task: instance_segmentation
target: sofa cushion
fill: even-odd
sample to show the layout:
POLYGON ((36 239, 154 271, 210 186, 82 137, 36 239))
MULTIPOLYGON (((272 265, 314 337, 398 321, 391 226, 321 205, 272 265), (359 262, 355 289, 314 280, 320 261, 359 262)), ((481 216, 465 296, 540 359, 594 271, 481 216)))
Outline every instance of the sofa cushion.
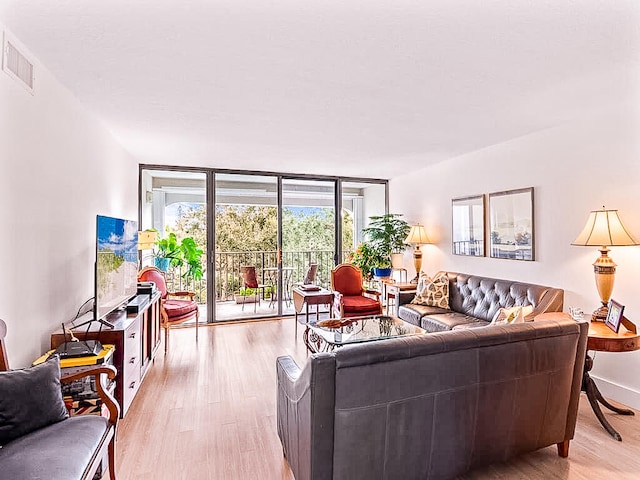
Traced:
POLYGON ((442 308, 449 309, 449 281, 447 275, 441 272, 433 278, 421 271, 418 283, 415 297, 411 303, 413 304, 424 305, 442 308))
MULTIPOLYGON (((450 311, 446 313, 440 313, 427 315, 422 317, 420 327, 429 332, 434 332, 451 330, 455 327, 460 325, 477 324, 478 320, 477 318, 456 312, 450 311)), ((485 325, 488 325, 488 322, 481 322, 485 325)))
POLYGON ((65 407, 61 391, 59 359, 56 354, 43 363, 26 369, 0 372, 0 445, 5 445, 15 439, 41 428, 68 418, 68 413, 65 407))
POLYGON ((70 480, 83 478, 95 452, 100 445, 109 439, 110 435, 106 436, 110 431, 107 419, 96 415, 81 415, 44 427, 4 445, 0 450, 0 462, 2 470, 1 478, 14 479, 70 480))
POLYGON ((419 326, 421 325, 420 321, 423 316, 438 313, 447 313, 451 310, 436 307, 414 304, 399 305, 399 311, 398 316, 406 322, 419 326))

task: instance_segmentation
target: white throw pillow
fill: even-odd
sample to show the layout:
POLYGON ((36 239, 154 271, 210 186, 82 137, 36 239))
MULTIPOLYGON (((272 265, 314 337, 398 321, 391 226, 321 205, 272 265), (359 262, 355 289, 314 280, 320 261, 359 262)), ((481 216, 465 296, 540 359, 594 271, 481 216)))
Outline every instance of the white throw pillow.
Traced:
POLYGON ((492 325, 522 323, 526 320, 523 319, 530 314, 531 314, 533 310, 533 306, 529 305, 530 306, 516 306, 508 308, 500 308, 494 316, 490 325, 492 325))

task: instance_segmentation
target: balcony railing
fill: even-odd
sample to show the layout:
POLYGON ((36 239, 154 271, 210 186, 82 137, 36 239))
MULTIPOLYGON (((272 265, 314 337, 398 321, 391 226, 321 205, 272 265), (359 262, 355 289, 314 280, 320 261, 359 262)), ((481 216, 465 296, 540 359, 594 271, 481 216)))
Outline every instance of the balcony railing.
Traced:
MULTIPOLYGON (((242 266, 255 266, 259 283, 270 283, 274 280, 264 269, 277 267, 277 251, 254 251, 252 252, 215 252, 216 277, 215 288, 215 295, 216 301, 222 301, 233 300, 234 296, 244 285, 241 270, 242 266)), ((330 281, 331 271, 334 267, 333 250, 308 250, 306 251, 282 251, 282 266, 292 268, 288 284, 283 287, 290 289, 295 282, 302 282, 309 264, 318 263, 315 284, 328 288, 330 281)), ((206 303, 207 295, 206 266, 204 266, 205 274, 201 280, 194 282, 192 278, 183 277, 181 270, 176 268, 167 272, 167 284, 169 291, 192 291, 196 293, 196 300, 200 303, 206 303)), ((346 258, 351 251, 344 251, 341 258, 346 258)))

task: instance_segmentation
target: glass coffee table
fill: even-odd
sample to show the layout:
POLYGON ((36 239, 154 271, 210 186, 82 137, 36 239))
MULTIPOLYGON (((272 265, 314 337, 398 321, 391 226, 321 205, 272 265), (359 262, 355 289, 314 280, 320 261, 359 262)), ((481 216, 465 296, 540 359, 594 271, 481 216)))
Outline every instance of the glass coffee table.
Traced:
POLYGON ((425 330, 395 317, 383 315, 354 317, 339 319, 329 319, 307 324, 303 337, 306 346, 312 353, 332 351, 337 347, 349 344, 360 343, 427 333, 425 330))

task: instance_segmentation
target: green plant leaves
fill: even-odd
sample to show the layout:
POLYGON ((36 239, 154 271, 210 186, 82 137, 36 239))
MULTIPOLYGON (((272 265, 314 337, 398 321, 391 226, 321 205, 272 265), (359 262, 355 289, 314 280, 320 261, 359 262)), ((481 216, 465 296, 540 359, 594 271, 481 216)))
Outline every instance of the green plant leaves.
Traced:
POLYGON ((204 252, 198 246, 192 237, 185 237, 179 244, 175 233, 169 233, 167 237, 160 239, 156 242, 156 248, 153 255, 158 258, 168 258, 171 262, 171 266, 176 267, 181 267, 186 264, 187 268, 186 272, 181 276, 186 277, 192 277, 196 280, 200 280, 203 276, 202 259, 204 252))

